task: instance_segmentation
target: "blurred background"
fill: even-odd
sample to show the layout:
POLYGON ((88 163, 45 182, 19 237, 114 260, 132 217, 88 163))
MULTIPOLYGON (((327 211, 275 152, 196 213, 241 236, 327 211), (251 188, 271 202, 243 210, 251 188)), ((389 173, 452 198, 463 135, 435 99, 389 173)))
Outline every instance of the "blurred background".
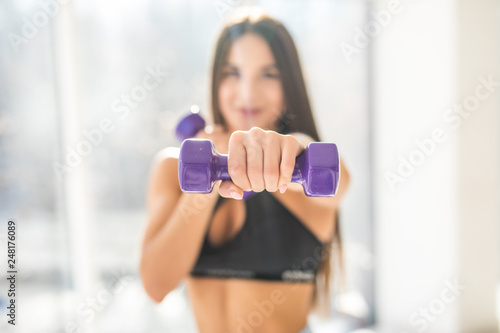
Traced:
POLYGON ((336 144, 353 180, 340 208, 348 287, 343 293, 334 288, 330 296, 334 305, 328 320, 311 315, 308 323, 314 332, 440 332, 498 332, 497 284, 500 261, 500 97, 500 1, 434 0, 369 1, 361 0, 274 0, 262 1, 224 0, 71 1, 65 0, 0 1, 0 255, 1 276, 8 276, 8 220, 16 221, 16 326, 8 325, 9 280, 0 279, 0 332, 198 332, 183 283, 158 305, 147 297, 138 275, 140 237, 146 221, 145 193, 154 154, 164 147, 181 145, 175 138, 175 125, 194 104, 209 119, 210 68, 216 37, 228 15, 239 6, 260 6, 285 24, 296 42, 320 137, 336 144), (144 79, 149 76, 155 79, 146 87, 144 79))

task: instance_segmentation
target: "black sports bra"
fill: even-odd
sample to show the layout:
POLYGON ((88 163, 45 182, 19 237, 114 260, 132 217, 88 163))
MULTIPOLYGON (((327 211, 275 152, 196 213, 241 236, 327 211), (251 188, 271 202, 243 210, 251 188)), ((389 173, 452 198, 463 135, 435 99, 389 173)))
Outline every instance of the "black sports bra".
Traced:
MULTIPOLYGON (((243 226, 230 240, 219 246, 212 246, 208 240, 208 227, 198 259, 189 275, 197 277, 235 278, 303 282, 314 282, 323 253, 323 251, 328 243, 321 242, 312 232, 270 193, 265 190, 256 193, 245 201, 247 215, 243 226)), ((222 200, 227 198, 219 197, 214 210, 218 207, 222 200)))

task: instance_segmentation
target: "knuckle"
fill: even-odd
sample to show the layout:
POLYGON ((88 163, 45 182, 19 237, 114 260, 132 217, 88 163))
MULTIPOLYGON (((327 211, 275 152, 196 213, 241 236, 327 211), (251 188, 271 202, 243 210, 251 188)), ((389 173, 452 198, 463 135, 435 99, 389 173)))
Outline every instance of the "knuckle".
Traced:
POLYGON ((238 142, 242 141, 243 135, 244 137, 244 132, 240 130, 237 130, 232 133, 230 137, 230 141, 234 142, 238 142))
POLYGON ((283 139, 286 145, 287 144, 293 144, 295 139, 292 135, 285 135, 283 139))
POLYGON ((265 133, 265 141, 267 145, 273 144, 278 141, 278 137, 277 133, 272 131, 269 131, 265 133))
POLYGON ((288 179, 291 179, 293 174, 294 166, 288 165, 289 164, 285 164, 281 166, 280 171, 282 176, 288 179))
POLYGON ((259 139, 259 140, 263 139, 266 133, 265 132, 265 131, 258 127, 252 127, 249 131, 249 133, 252 138, 259 139))
POLYGON ((229 162, 228 160, 228 174, 229 172, 231 176, 238 176, 244 173, 244 168, 242 164, 238 162, 234 161, 229 162))
POLYGON ((252 166, 248 168, 248 174, 257 175, 261 174, 262 172, 260 168, 258 167, 252 166))
POLYGON ((264 177, 267 179, 271 180, 275 180, 279 178, 279 170, 278 170, 275 168, 268 167, 270 168, 264 168, 264 177))

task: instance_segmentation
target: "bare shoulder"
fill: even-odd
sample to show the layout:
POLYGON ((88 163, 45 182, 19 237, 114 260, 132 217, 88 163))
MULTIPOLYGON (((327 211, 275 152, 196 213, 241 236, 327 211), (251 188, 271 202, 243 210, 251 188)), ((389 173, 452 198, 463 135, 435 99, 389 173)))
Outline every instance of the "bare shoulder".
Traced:
POLYGON ((180 152, 180 148, 178 147, 166 147, 157 152, 155 156, 155 161, 158 160, 173 159, 178 160, 180 152))
POLYGON ((172 147, 168 147, 159 151, 154 157, 150 173, 149 183, 147 191, 147 200, 148 222, 143 241, 143 247, 157 233, 166 222, 174 210, 177 203, 182 194, 178 180, 178 148, 172 147))
POLYGON ((150 203, 159 197, 168 197, 169 201, 181 195, 181 192, 178 177, 178 161, 180 148, 176 147, 167 147, 157 152, 154 157, 151 169, 148 191, 148 202, 150 203))
POLYGON ((176 147, 167 147, 162 149, 156 153, 153 160, 152 171, 152 176, 160 176, 161 178, 168 177, 177 179, 178 173, 178 162, 179 158, 180 148, 176 147))

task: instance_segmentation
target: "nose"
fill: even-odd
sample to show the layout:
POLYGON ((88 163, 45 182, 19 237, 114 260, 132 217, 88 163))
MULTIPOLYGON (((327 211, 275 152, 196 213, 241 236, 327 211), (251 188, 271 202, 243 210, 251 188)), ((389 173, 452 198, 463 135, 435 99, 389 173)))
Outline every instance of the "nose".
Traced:
POLYGON ((241 97, 244 104, 245 105, 253 105, 256 98, 258 92, 258 88, 256 80, 252 78, 247 76, 248 77, 242 77, 240 81, 239 90, 240 97, 241 97))

